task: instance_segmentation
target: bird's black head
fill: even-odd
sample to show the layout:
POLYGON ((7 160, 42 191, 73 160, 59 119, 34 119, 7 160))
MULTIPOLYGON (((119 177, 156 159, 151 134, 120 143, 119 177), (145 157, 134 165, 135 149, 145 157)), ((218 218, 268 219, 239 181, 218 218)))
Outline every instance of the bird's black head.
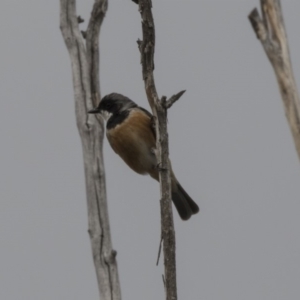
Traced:
POLYGON ((97 107, 89 111, 88 113, 93 114, 101 113, 104 117, 107 120, 110 116, 119 114, 131 108, 137 107, 137 106, 133 101, 126 97, 120 94, 116 93, 114 93, 104 96, 97 107))

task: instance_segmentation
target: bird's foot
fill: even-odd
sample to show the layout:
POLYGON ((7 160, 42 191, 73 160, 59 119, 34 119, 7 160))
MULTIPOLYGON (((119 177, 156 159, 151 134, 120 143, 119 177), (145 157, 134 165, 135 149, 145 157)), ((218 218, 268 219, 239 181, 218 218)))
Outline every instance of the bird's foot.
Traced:
POLYGON ((152 154, 155 154, 153 155, 158 156, 158 152, 156 148, 154 147, 153 146, 150 150, 152 154))
POLYGON ((165 172, 169 169, 162 167, 162 163, 161 162, 156 165, 156 169, 160 172, 165 172))
POLYGON ((152 115, 150 123, 151 125, 152 130, 155 132, 156 130, 156 117, 152 115))

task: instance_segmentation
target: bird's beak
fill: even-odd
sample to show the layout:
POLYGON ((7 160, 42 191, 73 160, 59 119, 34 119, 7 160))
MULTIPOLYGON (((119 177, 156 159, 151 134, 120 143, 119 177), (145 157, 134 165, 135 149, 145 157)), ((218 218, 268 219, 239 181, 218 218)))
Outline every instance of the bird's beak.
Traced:
POLYGON ((87 112, 90 114, 96 114, 101 112, 99 111, 98 107, 95 108, 87 112))

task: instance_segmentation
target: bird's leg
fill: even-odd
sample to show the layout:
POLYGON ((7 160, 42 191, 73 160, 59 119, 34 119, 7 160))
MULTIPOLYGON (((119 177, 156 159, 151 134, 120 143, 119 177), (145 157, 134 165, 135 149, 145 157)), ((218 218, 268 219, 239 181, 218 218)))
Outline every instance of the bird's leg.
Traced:
POLYGON ((156 148, 154 147, 153 146, 150 150, 152 154, 153 154, 157 157, 158 156, 158 152, 156 148))
POLYGON ((160 162, 156 165, 156 169, 160 172, 164 172, 168 170, 167 168, 163 168, 161 165, 163 164, 160 162))
MULTIPOLYGON (((150 122, 151 129, 152 129, 155 135, 156 135, 156 117, 152 115, 150 122)), ((158 150, 154 147, 151 148, 151 153, 155 155, 157 159, 159 156, 158 150)), ((167 170, 161 167, 161 162, 157 163, 157 164, 155 168, 159 171, 165 171, 167 170)))
POLYGON ((156 168, 159 172, 163 172, 167 171, 167 168, 165 168, 161 167, 161 163, 158 163, 156 167, 156 168))
POLYGON ((155 134, 156 130, 156 120, 155 116, 152 115, 150 122, 150 125, 152 129, 154 132, 155 134))

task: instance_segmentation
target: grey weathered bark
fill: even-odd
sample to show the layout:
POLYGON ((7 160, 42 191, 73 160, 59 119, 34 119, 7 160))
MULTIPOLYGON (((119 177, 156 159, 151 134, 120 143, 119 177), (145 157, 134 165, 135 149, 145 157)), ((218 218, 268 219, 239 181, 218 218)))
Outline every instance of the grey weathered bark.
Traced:
POLYGON ((262 19, 256 7, 249 15, 249 19, 258 38, 261 42, 264 49, 274 69, 285 109, 285 113, 291 130, 298 155, 299 160, 300 158, 300 101, 293 73, 288 46, 287 34, 286 34, 280 0, 261 0, 262 19))
POLYGON ((103 150, 104 125, 102 119, 98 119, 93 115, 87 114, 87 111, 95 107, 100 98, 99 75, 99 52, 98 47, 99 31, 107 9, 107 0, 95 0, 91 16, 85 36, 87 41, 85 44, 78 25, 79 19, 76 14, 76 0, 60 0, 60 28, 68 50, 71 62, 72 68, 74 95, 76 116, 77 125, 82 143, 85 174, 88 211, 88 231, 90 235, 93 256, 99 288, 100 296, 102 300, 120 300, 121 298, 116 258, 116 252, 112 247, 106 197, 105 172, 103 158, 103 150))
POLYGON ((157 144, 157 160, 159 163, 160 192, 161 196, 161 222, 163 245, 165 276, 166 300, 177 300, 176 269, 176 257, 175 252, 176 248, 175 239, 175 234, 172 210, 171 197, 171 185, 169 159, 168 132, 167 131, 167 109, 171 107, 174 102, 180 98, 184 91, 180 92, 167 101, 165 96, 160 100, 156 90, 153 73, 154 69, 155 35, 155 29, 153 17, 151 9, 152 5, 151 0, 132 0, 139 4, 139 10, 141 14, 142 22, 143 40, 138 42, 139 48, 141 55, 142 72, 145 85, 146 94, 155 120, 157 144))

